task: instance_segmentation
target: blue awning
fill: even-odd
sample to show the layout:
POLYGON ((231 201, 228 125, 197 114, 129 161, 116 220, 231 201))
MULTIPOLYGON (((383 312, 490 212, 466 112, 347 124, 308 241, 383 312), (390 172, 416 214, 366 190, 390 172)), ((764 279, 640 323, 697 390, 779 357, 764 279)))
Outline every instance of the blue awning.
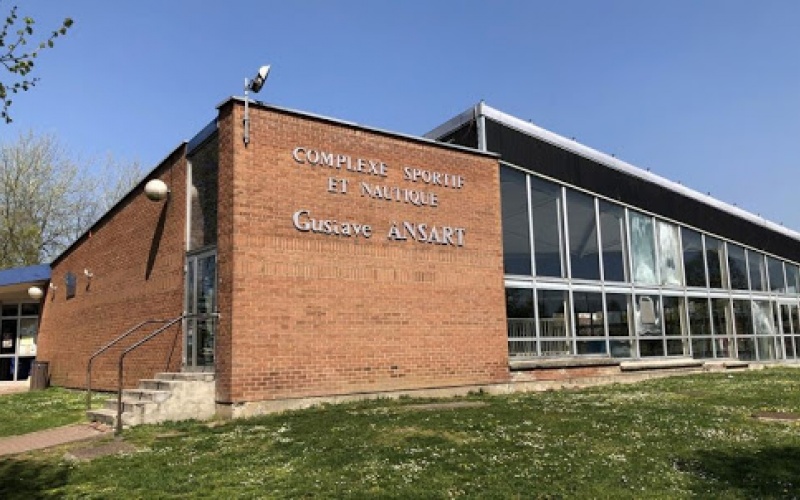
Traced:
POLYGON ((49 281, 51 274, 51 270, 49 265, 38 265, 0 270, 0 287, 28 283, 44 282, 49 281))

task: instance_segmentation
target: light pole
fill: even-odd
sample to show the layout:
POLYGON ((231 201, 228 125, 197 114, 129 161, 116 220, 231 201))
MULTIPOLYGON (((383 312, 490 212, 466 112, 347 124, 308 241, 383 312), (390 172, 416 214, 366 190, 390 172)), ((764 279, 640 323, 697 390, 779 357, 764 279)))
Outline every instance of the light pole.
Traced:
POLYGON ((245 78, 244 83, 244 93, 245 103, 243 123, 244 130, 243 133, 243 141, 245 146, 249 144, 250 140, 249 98, 249 91, 257 93, 261 90, 269 74, 270 68, 269 64, 264 66, 260 67, 256 76, 251 79, 245 78))

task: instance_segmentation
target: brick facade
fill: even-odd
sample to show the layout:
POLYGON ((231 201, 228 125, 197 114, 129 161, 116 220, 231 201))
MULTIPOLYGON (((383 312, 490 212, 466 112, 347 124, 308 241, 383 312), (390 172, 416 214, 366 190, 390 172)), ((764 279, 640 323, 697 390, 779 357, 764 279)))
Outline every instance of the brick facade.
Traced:
MULTIPOLYGON (((219 164, 217 226, 219 320, 216 349, 217 401, 223 405, 337 395, 503 383, 509 381, 503 279, 498 158, 492 156, 268 107, 251 106, 251 143, 246 147, 242 140, 243 103, 232 99, 220 107, 218 121, 219 164), (303 225, 313 218, 371 226, 370 236, 341 236, 298 230, 292 216, 302 210, 303 225), (407 201, 389 201, 361 192, 361 181, 375 190, 413 190, 407 201), (309 165, 319 152, 350 159, 352 170, 309 165), (404 178, 403 167, 419 170, 417 183, 404 178), (427 224, 424 237, 409 225, 427 224), (297 147, 306 148, 304 164, 298 161, 297 147), (434 226, 437 230, 430 243, 413 240, 427 238, 434 226), (356 172, 359 158, 371 173, 356 172)), ((153 203, 145 198, 140 185, 92 230, 59 258, 53 266, 52 281, 58 288, 46 297, 39 338, 39 360, 50 361, 52 384, 82 388, 89 354, 140 320, 176 317, 183 311, 186 225, 186 148, 180 147, 154 173, 172 189, 170 202, 153 203), (65 299, 64 275, 71 271, 79 278, 75 298, 65 299), (84 268, 95 274, 90 283, 83 274, 84 268)), ((126 386, 166 369, 179 370, 183 345, 179 326, 127 360, 126 386)), ((118 348, 98 359, 94 372, 94 387, 115 388, 118 348)))
POLYGON ((220 212, 219 262, 223 319, 220 331, 218 372, 230 372, 217 390, 221 402, 238 402, 501 382, 508 380, 508 368, 503 281, 498 165, 496 158, 268 108, 251 107, 251 144, 245 148, 241 138, 242 105, 233 101, 220 110, 220 212), (387 238, 392 222, 402 226, 403 221, 464 228, 464 246, 435 244, 411 240, 391 241, 387 238), (371 225, 372 237, 346 237, 296 230, 292 214, 306 209, 309 217, 371 225), (438 207, 423 206, 362 196, 359 182, 436 193, 438 207), (353 168, 358 159, 386 164, 385 176, 308 165, 316 158, 316 152, 350 157, 353 168), (409 182, 403 178, 403 166, 462 177, 462 188, 409 182), (305 165, 292 156, 296 147, 306 148, 305 165), (348 180, 347 193, 343 194, 340 180, 332 187, 329 178, 348 180))
MULTIPOLYGON (((159 177, 171 189, 170 200, 154 203, 146 198, 141 185, 134 190, 85 235, 53 263, 51 282, 56 288, 47 290, 40 325, 37 360, 50 362, 51 382, 55 385, 70 387, 85 387, 87 361, 93 352, 143 320, 175 318, 183 312, 183 269, 185 230, 185 197, 186 171, 185 148, 181 145, 148 178, 159 177), (65 277, 69 271, 77 278, 75 296, 67 299, 65 277), (90 280, 84 273, 85 269, 94 275, 90 280)), ((179 370, 181 362, 181 331, 178 325, 126 357, 125 386, 135 386, 139 378, 148 378, 158 371, 179 370)), ((113 348, 95 360, 93 368, 93 387, 100 389, 116 389, 117 361, 122 349, 113 348)), ((147 330, 143 329, 129 338, 123 345, 128 346, 143 336, 147 330)))

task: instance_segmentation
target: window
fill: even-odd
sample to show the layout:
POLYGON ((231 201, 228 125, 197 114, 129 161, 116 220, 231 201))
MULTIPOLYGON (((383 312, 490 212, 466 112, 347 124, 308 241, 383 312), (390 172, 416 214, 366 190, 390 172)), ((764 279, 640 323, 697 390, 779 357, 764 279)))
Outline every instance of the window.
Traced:
POLYGON ((569 316, 567 303, 568 295, 566 291, 538 290, 537 302, 539 317, 539 327, 541 343, 541 354, 547 356, 569 355, 572 351, 571 342, 566 339, 571 338, 569 325, 567 320, 569 316))
POLYGON ((747 251, 750 281, 751 291, 762 291, 766 290, 766 276, 765 259, 764 255, 752 250, 747 251))
POLYGON ((599 211, 601 238, 602 256, 604 279, 608 281, 622 282, 627 281, 626 246, 625 212, 622 207, 600 200, 599 205, 599 211))
POLYGON ((745 251, 743 247, 728 243, 727 246, 727 257, 730 276, 731 288, 735 290, 748 290, 748 284, 747 264, 745 251))
POLYGON ((504 265, 505 274, 526 275, 532 275, 531 263, 530 234, 526 174, 503 165, 500 172, 501 184, 501 199, 504 265))
POLYGON ((659 258, 660 281, 662 285, 683 285, 683 273, 681 265, 681 254, 678 228, 671 224, 659 220, 657 227, 659 258))
POLYGON ((630 339, 629 318, 629 310, 630 296, 625 294, 610 293, 606 295, 606 315, 608 326, 608 332, 610 337, 610 352, 612 357, 632 357, 632 342, 630 339))
POLYGON ((65 276, 66 294, 66 298, 69 299, 75 297, 76 293, 77 284, 77 280, 76 275, 72 272, 67 272, 65 276))
POLYGON ((507 325, 510 356, 528 356, 537 355, 534 312, 533 305, 533 290, 528 289, 506 288, 506 303, 507 325))
POLYGON ((644 357, 653 356, 664 356, 664 345, 662 337, 661 324, 660 297, 655 295, 640 295, 636 297, 636 321, 637 333, 639 337, 639 349, 640 355, 644 357))
POLYGON ((569 250, 571 275, 573 279, 600 280, 599 259, 599 249, 597 235, 597 229, 594 198, 579 192, 568 190, 566 199, 569 234, 569 250))
POLYGON ((798 266, 793 264, 786 263, 785 267, 786 269, 787 283, 787 293, 797 294, 800 289, 798 286, 798 280, 800 276, 798 272, 798 266))
POLYGON ((587 292, 573 292, 573 303, 574 313, 573 322, 577 339, 577 354, 605 354, 606 350, 602 297, 601 293, 587 292), (595 340, 588 340, 591 338, 600 338, 595 340))
POLYGON ((656 274, 654 236, 653 223, 652 218, 636 212, 630 211, 631 250, 633 261, 633 278, 636 283, 649 284, 657 284, 656 274))
POLYGON ((702 237, 700 233, 686 228, 682 228, 681 233, 682 237, 684 270, 686 282, 687 286, 698 287, 707 287, 705 265, 703 252, 702 237))
POLYGON ((767 259, 769 278, 769 290, 777 292, 786 292, 786 285, 783 270, 783 263, 779 260, 769 256, 767 259))
POLYGON ((531 188, 530 196, 534 238, 535 272, 537 276, 564 277, 562 264, 561 251, 561 186, 530 176, 531 188))
POLYGON ((705 236, 706 255, 708 272, 709 284, 710 288, 727 288, 727 283, 725 269, 724 246, 723 242, 715 238, 705 236))
POLYGON ((708 299, 699 297, 690 297, 688 300, 688 312, 690 332, 691 337, 692 353, 694 358, 713 358, 714 354, 713 343, 711 337, 711 328, 708 299))

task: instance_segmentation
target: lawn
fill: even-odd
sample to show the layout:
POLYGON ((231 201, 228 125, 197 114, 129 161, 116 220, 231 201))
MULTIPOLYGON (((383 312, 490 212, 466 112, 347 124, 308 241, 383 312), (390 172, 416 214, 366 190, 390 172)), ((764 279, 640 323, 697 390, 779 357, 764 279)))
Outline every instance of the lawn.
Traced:
POLYGON ((82 391, 74 391, 57 388, 50 388, 46 390, 27 392, 0 396, 0 437, 18 435, 58 426, 80 422, 85 420, 86 401, 86 393, 82 391))
POLYGON ((751 417, 756 411, 800 412, 800 369, 775 368, 758 371, 697 375, 579 390, 500 396, 479 395, 440 402, 460 405, 426 406, 414 399, 386 400, 329 406, 224 423, 184 423, 161 426, 144 426, 125 431, 125 441, 136 446, 135 452, 83 462, 65 460, 65 449, 39 452, 0 461, 0 498, 448 498, 452 497, 517 498, 790 498, 800 496, 800 423, 764 422, 751 417))

